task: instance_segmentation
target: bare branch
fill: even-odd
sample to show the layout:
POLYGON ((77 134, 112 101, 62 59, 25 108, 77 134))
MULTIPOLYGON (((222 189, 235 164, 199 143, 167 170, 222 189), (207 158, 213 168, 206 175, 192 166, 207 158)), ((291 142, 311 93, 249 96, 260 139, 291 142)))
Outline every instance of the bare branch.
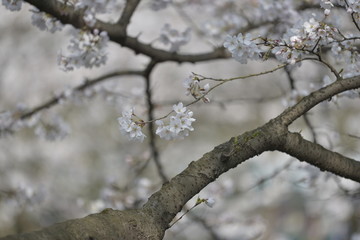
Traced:
POLYGON ((302 136, 298 133, 292 133, 288 132, 284 137, 284 144, 279 147, 279 150, 285 152, 301 161, 304 161, 315 166, 319 168, 323 171, 328 171, 343 177, 351 179, 355 181, 360 182, 360 162, 346 157, 340 154, 326 149, 320 145, 313 143, 302 138, 302 136))
MULTIPOLYGON (((74 88, 73 91, 83 91, 83 90, 110 78, 128 75, 142 75, 143 73, 142 71, 130 70, 126 71, 118 71, 110 73, 107 74, 94 79, 85 81, 84 83, 74 88)), ((66 98, 65 93, 63 93, 59 95, 54 97, 29 111, 28 111, 23 114, 19 116, 19 119, 24 120, 45 109, 47 109, 54 106, 60 102, 61 100, 66 98)))
MULTIPOLYGON (((102 30, 107 32, 110 39, 111 40, 123 46, 133 50, 137 54, 143 54, 158 62, 173 61, 181 63, 184 62, 195 62, 206 61, 216 59, 227 58, 229 57, 224 48, 218 48, 208 53, 192 54, 182 54, 174 53, 154 48, 149 44, 145 44, 141 42, 135 37, 128 37, 123 30, 123 25, 106 23, 98 20, 95 25, 91 28, 84 23, 82 11, 76 11, 73 7, 63 4, 58 1, 52 0, 42 1, 44 0, 27 0, 25 1, 36 7, 41 11, 48 13, 59 20, 64 24, 69 24, 77 28, 97 29, 102 30)), ((123 17, 125 20, 132 16, 127 15, 123 17)), ((137 6, 131 5, 132 8, 137 6)))
POLYGON ((290 125, 294 121, 319 103, 325 100, 329 99, 333 96, 347 90, 355 89, 360 87, 360 76, 345 79, 341 79, 331 84, 316 91, 305 97, 293 107, 290 108, 285 111, 277 118, 286 126, 290 125))
POLYGON ((360 76, 342 80, 314 92, 294 106, 288 109, 278 117, 270 121, 261 127, 232 138, 228 141, 219 145, 195 162, 191 162, 185 170, 163 185, 161 189, 152 195, 142 209, 134 211, 122 211, 106 210, 99 214, 95 214, 79 220, 73 220, 55 225, 38 232, 1 238, 1 240, 30 239, 67 239, 71 240, 84 239, 109 239, 113 238, 128 239, 162 239, 168 225, 189 199, 190 199, 206 186, 217 179, 220 175, 237 166, 245 161, 266 151, 278 150, 289 154, 320 168, 324 171, 328 171, 353 180, 360 182, 360 163, 352 159, 345 157, 338 153, 332 152, 317 144, 312 143, 303 139, 300 134, 288 132, 287 126, 298 117, 299 112, 304 113, 320 102, 342 91, 358 87, 360 83, 360 76), (104 226, 112 228, 110 229, 103 230, 104 226))
MULTIPOLYGON (((198 160, 190 163, 186 169, 169 181, 163 184, 162 188, 151 196, 143 207, 138 210, 119 211, 108 209, 81 219, 76 219, 53 225, 40 231, 1 238, 1 240, 32 239, 40 240, 59 239, 75 240, 116 239, 162 239, 169 224, 186 203, 190 199, 206 186, 217 179, 220 175, 237 166, 245 161, 266 151, 279 150, 326 171, 360 182, 360 162, 354 160, 335 152, 330 151, 317 144, 304 140, 299 133, 290 133, 287 128, 291 123, 321 102, 341 92, 360 87, 360 76, 345 79, 341 79, 336 71, 332 69, 338 80, 332 84, 318 90, 305 97, 298 103, 264 125, 258 128, 234 137, 205 154, 198 160)), ((150 75, 156 64, 166 61, 187 62, 196 62, 228 57, 224 49, 220 48, 208 53, 188 55, 173 53, 154 48, 150 45, 142 43, 137 38, 126 36, 126 29, 135 10, 140 1, 136 0, 132 1, 127 0, 126 10, 116 25, 97 21, 94 28, 107 31, 111 40, 131 49, 136 53, 141 53, 151 58, 151 62, 144 71, 136 71, 122 72, 123 75, 131 74, 144 76, 146 83, 146 91, 149 111, 148 116, 151 133, 150 142, 155 163, 159 163, 158 170, 164 181, 167 179, 160 167, 153 128, 153 106, 150 82, 150 75)), ((65 24, 70 24, 77 28, 90 28, 84 23, 82 11, 77 11, 72 7, 55 0, 25 0, 39 9, 52 15, 65 24)), ((24 114, 21 118, 26 118, 39 111, 57 104, 64 95, 52 99, 29 112, 24 114)), ((76 90, 81 90, 104 79, 100 77, 77 87, 76 90)), ((245 78, 239 77, 231 79, 223 80, 220 84, 237 79, 245 78)), ((272 177, 276 175, 281 171, 276 171, 272 177)), ((265 73, 261 73, 250 76, 257 76, 265 73)), ((274 71, 286 65, 271 70, 274 71)))
POLYGON ((168 178, 163 169, 163 167, 160 161, 159 153, 156 144, 156 138, 153 119, 154 121, 154 105, 152 99, 151 82, 150 75, 157 63, 153 61, 151 61, 148 66, 147 68, 144 72, 144 78, 146 87, 145 90, 145 94, 147 98, 148 117, 149 139, 149 143, 152 155, 152 157, 156 166, 158 173, 163 183, 168 181, 169 178, 168 178))
POLYGON ((126 3, 125 7, 123 10, 123 12, 117 24, 118 24, 122 27, 123 31, 124 36, 126 33, 127 28, 130 22, 130 20, 133 15, 133 14, 141 0, 127 0, 126 3))
POLYGON ((172 220, 185 204, 191 198, 207 185, 215 180, 223 173, 235 167, 248 159, 253 157, 267 150, 273 150, 273 144, 272 135, 269 131, 276 131, 270 124, 245 133, 239 136, 231 138, 229 141, 215 147, 212 151, 207 153, 201 158, 195 162, 191 162, 185 170, 169 181, 169 183, 164 184, 160 191, 152 195, 144 206, 144 209, 150 211, 152 215, 162 220, 160 224, 167 228, 167 224, 172 220))
POLYGON ((317 143, 317 135, 315 131, 314 127, 310 120, 308 115, 309 115, 308 113, 304 113, 303 118, 305 122, 305 123, 308 127, 311 133, 313 140, 314 143, 317 143))

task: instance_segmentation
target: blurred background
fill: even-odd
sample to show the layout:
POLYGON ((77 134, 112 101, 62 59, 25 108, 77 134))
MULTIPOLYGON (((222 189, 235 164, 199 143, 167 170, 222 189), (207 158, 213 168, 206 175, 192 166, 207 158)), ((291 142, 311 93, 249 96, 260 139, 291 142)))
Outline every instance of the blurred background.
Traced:
MULTIPOLYGON (((125 108, 134 105, 137 116, 147 118, 145 83, 143 77, 112 77, 85 91, 80 97, 69 100, 43 111, 33 119, 34 124, 0 138, 0 236, 39 229, 67 219, 79 218, 106 208, 127 209, 141 206, 151 194, 159 189, 162 183, 152 159, 148 138, 142 143, 132 142, 120 134, 117 119, 125 108)), ((204 204, 195 208, 167 231, 165 239, 278 239, 282 240, 309 239, 343 239, 360 240, 360 198, 359 184, 328 174, 279 152, 269 152, 248 161, 223 175, 203 190, 188 203, 187 208, 194 206, 197 197, 215 199, 216 203, 211 209, 204 204)), ((60 32, 53 34, 41 31, 31 24, 31 8, 26 3, 20 12, 11 12, 0 6, 0 113, 32 109, 57 95, 82 83, 113 71, 143 69, 149 61, 147 57, 136 55, 130 50, 113 43, 109 43, 107 64, 97 69, 78 69, 71 72, 62 72, 57 65, 57 55, 60 50, 65 50, 69 42, 71 27, 67 26, 60 32)), ((190 162, 198 159, 205 153, 234 136, 262 125, 283 111, 295 95, 291 93, 288 74, 282 70, 264 76, 234 81, 217 88, 209 95, 211 102, 207 104, 200 102, 188 107, 194 112, 194 131, 184 140, 167 141, 157 138, 157 146, 166 176, 172 177, 181 172, 190 162)), ((273 60, 242 65, 231 58, 192 64, 167 62, 157 65, 151 76, 151 85, 156 117, 160 117, 172 110, 172 105, 180 101, 188 103, 194 99, 186 95, 183 81, 192 72, 215 78, 227 78, 256 73, 274 68, 278 63, 273 60)), ((315 134, 317 142, 325 147, 359 160, 360 132, 358 126, 360 116, 359 99, 339 98, 321 104, 306 114, 313 131, 302 117, 291 126, 291 130, 299 132, 307 139, 312 140, 315 134)), ((164 23, 168 23, 183 32, 188 24, 185 17, 175 8, 170 7, 160 12, 153 12, 144 1, 135 14, 129 29, 131 36, 139 35, 141 41, 169 50, 157 40, 164 23)), ((324 77, 330 73, 318 64, 308 62, 291 71, 299 93, 307 93, 322 86, 324 77)), ((195 53, 210 51, 214 46, 219 46, 223 43, 198 34, 193 29, 190 43, 182 48, 180 52, 195 53)), ((211 15, 199 16, 199 25, 211 22, 211 15)))

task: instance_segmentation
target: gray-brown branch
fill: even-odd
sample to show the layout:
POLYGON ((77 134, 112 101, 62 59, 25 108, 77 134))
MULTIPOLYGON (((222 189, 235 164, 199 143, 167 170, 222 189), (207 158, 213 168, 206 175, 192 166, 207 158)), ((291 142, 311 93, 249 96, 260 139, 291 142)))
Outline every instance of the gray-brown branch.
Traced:
MULTIPOLYGON (((71 220, 48 227, 39 231, 0 238, 0 240, 117 240, 133 239, 150 240, 162 239, 171 221, 183 207, 185 203, 211 182, 215 181, 220 175, 237 166, 245 161, 266 151, 279 150, 318 167, 323 171, 328 171, 341 176, 360 182, 360 166, 359 162, 328 150, 317 144, 307 141, 298 134, 289 132, 287 127, 299 117, 321 102, 341 92, 360 87, 360 76, 347 79, 342 79, 305 97, 296 105, 286 110, 278 116, 259 128, 243 133, 216 147, 198 160, 191 162, 185 170, 163 185, 161 189, 152 195, 141 209, 122 211, 107 209, 97 214, 90 215, 84 218, 71 220)), ((128 0, 126 8, 130 9, 128 15, 121 15, 119 23, 111 24, 98 21, 94 27, 101 30, 107 31, 111 40, 131 49, 136 53, 140 53, 150 57, 153 61, 160 62, 166 61, 187 62, 197 62, 226 57, 224 49, 220 48, 208 53, 191 55, 172 53, 154 48, 150 45, 142 43, 137 38, 126 36, 126 29, 131 19, 132 14, 139 1, 135 0, 128 0)), ((40 10, 51 14, 65 24, 70 24, 79 29, 87 27, 84 22, 82 11, 76 11, 71 7, 54 0, 25 0, 40 10)))
MULTIPOLYGON (((101 82, 102 82, 111 78, 123 76, 134 75, 142 75, 144 71, 136 70, 127 70, 125 71, 118 71, 112 72, 90 80, 87 80, 83 83, 73 88, 72 91, 76 92, 78 91, 82 91, 101 82)), ((58 104, 61 100, 66 99, 65 93, 61 93, 61 94, 52 98, 41 104, 22 114, 18 117, 19 119, 24 120, 32 116, 41 111, 52 107, 58 104)))
POLYGON ((100 213, 80 219, 71 220, 51 226, 40 231, 0 238, 0 240, 84 240, 135 239, 148 240, 162 239, 169 223, 183 207, 185 203, 211 182, 215 181, 220 175, 237 166, 245 161, 266 151, 279 150, 320 168, 322 171, 326 171, 360 182, 360 163, 338 153, 330 151, 317 144, 304 140, 299 133, 290 133, 287 128, 289 124, 321 102, 343 91, 360 87, 360 76, 351 78, 340 80, 305 97, 296 105, 286 110, 278 116, 259 128, 243 133, 216 147, 211 151, 205 154, 199 160, 191 162, 185 170, 163 185, 161 189, 152 195, 141 209, 122 211, 107 209, 100 213))
MULTIPOLYGON (((135 37, 131 37, 126 34, 126 30, 133 12, 128 13, 124 11, 118 23, 112 24, 100 21, 97 21, 94 27, 87 26, 83 19, 83 12, 80 10, 76 10, 72 7, 55 0, 24 0, 39 9, 41 11, 48 13, 60 21, 64 24, 69 24, 79 29, 85 28, 90 29, 99 29, 107 32, 111 41, 115 42, 123 46, 133 50, 137 54, 143 54, 158 62, 171 61, 180 62, 193 62, 208 61, 213 59, 226 58, 230 55, 227 55, 224 48, 218 48, 208 53, 192 54, 182 54, 174 53, 154 48, 149 44, 142 43, 135 37)), ((137 0, 129 0, 126 7, 132 11, 134 11, 139 1, 137 0)))

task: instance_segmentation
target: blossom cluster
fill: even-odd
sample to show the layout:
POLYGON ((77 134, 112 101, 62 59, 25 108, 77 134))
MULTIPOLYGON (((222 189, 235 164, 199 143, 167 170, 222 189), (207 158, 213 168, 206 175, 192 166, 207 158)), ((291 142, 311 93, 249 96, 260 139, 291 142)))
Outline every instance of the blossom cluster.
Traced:
POLYGON ((304 54, 309 54, 317 52, 320 46, 325 45, 332 42, 340 37, 337 29, 328 25, 323 22, 318 21, 311 17, 308 21, 299 22, 297 25, 287 31, 284 35, 282 40, 269 41, 268 43, 272 49, 272 52, 276 57, 279 61, 286 63, 294 64, 301 59, 304 54))
MULTIPOLYGON (((183 139, 184 137, 189 135, 189 131, 193 131, 192 123, 196 120, 191 116, 193 116, 193 112, 184 107, 182 102, 179 103, 173 106, 173 111, 176 113, 171 116, 168 124, 166 124, 161 120, 156 120, 157 129, 156 130, 156 134, 162 138, 166 140, 179 139, 183 139)), ((119 117, 118 120, 120 126, 120 130, 123 135, 127 136, 129 140, 139 141, 142 142, 146 136, 143 134, 142 129, 146 123, 141 119, 136 116, 133 109, 122 111, 122 117, 119 117)))
POLYGON ((182 139, 187 136, 189 135, 189 131, 193 131, 195 129, 192 127, 192 123, 196 120, 195 119, 191 117, 193 116, 193 112, 184 107, 182 102, 178 103, 178 104, 173 106, 173 110, 175 113, 175 115, 170 116, 170 120, 169 124, 165 124, 162 120, 157 120, 156 123, 158 127, 156 131, 156 134, 160 136, 160 138, 162 138, 166 140, 178 139, 182 139))
POLYGON ((253 40, 251 34, 247 33, 244 37, 242 33, 240 33, 236 36, 233 36, 229 35, 225 38, 224 47, 228 49, 232 54, 232 57, 236 59, 238 61, 243 64, 247 63, 248 59, 253 60, 257 60, 260 58, 262 51, 253 40))
POLYGON ((178 51, 180 47, 186 44, 190 41, 190 28, 187 28, 184 32, 180 32, 177 30, 171 27, 170 24, 165 24, 161 30, 160 36, 159 38, 160 42, 161 42, 166 45, 170 45, 170 52, 174 52, 178 51))
POLYGON ((326 23, 317 21, 313 18, 312 18, 308 21, 306 21, 303 25, 304 31, 306 38, 304 38, 308 41, 313 41, 313 45, 314 45, 316 41, 320 40, 320 44, 326 44, 335 40, 340 37, 339 33, 337 29, 337 28, 330 26, 326 23))
POLYGON ((152 0, 150 4, 150 8, 155 11, 157 11, 165 8, 173 1, 171 0, 152 0))
POLYGON ((342 0, 337 0, 337 3, 342 6, 345 6, 347 10, 347 12, 352 13, 360 13, 360 1, 358 0, 346 0, 348 1, 342 0))
POLYGON ((106 63, 107 58, 106 49, 109 39, 107 32, 103 31, 101 32, 96 29, 92 32, 88 31, 76 30, 73 33, 73 37, 70 41, 70 45, 68 47, 69 53, 68 55, 64 55, 60 52, 58 56, 58 63, 63 71, 70 71, 83 66, 86 68, 91 68, 94 66, 99 66, 106 63))
POLYGON ((64 139, 71 131, 70 126, 59 116, 52 116, 47 122, 43 121, 43 120, 38 123, 35 129, 35 134, 39 137, 49 141, 55 141, 64 139))
POLYGON ((335 58, 338 62, 344 63, 343 76, 344 78, 360 75, 360 56, 358 52, 358 48, 355 44, 355 41, 350 40, 348 41, 334 42, 332 45, 331 49, 331 53, 335 58))
POLYGON ((23 0, 2 0, 2 5, 6 7, 5 8, 11 11, 20 11, 21 9, 22 4, 23 0))
POLYGON ((241 63, 246 64, 248 59, 257 60, 262 56, 263 50, 258 46, 262 45, 269 48, 269 49, 279 61, 286 63, 294 64, 300 60, 304 54, 312 54, 317 52, 320 46, 335 42, 341 39, 342 37, 339 32, 338 29, 314 18, 300 21, 286 32, 282 37, 281 40, 275 39, 262 38, 252 39, 250 32, 243 36, 242 32, 235 36, 228 35, 225 40, 224 45, 232 54, 233 58, 234 58, 241 63), (259 39, 258 43, 254 42, 259 39))
POLYGON ((324 10, 324 13, 326 16, 330 14, 331 8, 334 7, 333 3, 329 0, 321 0, 320 4, 321 8, 325 9, 324 10))
POLYGON ((75 8, 78 9, 83 9, 85 10, 83 19, 88 26, 92 27, 95 25, 96 21, 96 14, 99 14, 110 13, 112 9, 116 7, 116 0, 81 0, 77 2, 76 1, 75 8))
POLYGON ((146 136, 145 135, 142 131, 143 126, 145 125, 144 121, 137 117, 134 113, 134 109, 130 109, 122 112, 122 117, 118 117, 118 122, 120 126, 120 130, 123 135, 127 136, 129 140, 139 141, 142 142, 146 136))
POLYGON ((52 33, 56 32, 57 31, 61 31, 63 27, 63 26, 60 21, 50 15, 46 13, 42 12, 35 8, 35 9, 30 10, 33 12, 32 19, 32 24, 36 26, 41 30, 44 31, 48 31, 52 33))
POLYGON ((199 78, 196 75, 192 74, 189 77, 184 79, 183 85, 186 89, 185 95, 190 95, 190 94, 196 99, 202 98, 204 102, 208 103, 209 102, 210 102, 209 98, 205 97, 205 94, 209 91, 210 87, 210 86, 208 83, 201 87, 199 78))

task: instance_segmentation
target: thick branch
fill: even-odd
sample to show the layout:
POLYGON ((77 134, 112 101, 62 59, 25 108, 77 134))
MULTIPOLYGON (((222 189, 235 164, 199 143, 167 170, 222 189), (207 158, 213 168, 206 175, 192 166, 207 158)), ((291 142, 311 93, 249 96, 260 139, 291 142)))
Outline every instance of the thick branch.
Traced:
POLYGON ((84 218, 71 220, 48 227, 38 231, 1 238, 1 240, 108 240, 112 239, 123 240, 149 240, 162 239, 163 232, 158 232, 159 228, 154 226, 154 222, 150 219, 148 214, 136 210, 118 211, 110 209, 106 209, 100 213, 91 215, 84 218))
POLYGON ((318 144, 313 143, 302 138, 300 134, 296 133, 292 133, 288 132, 284 137, 284 144, 280 146, 279 150, 288 154, 296 158, 301 161, 304 161, 319 168, 323 171, 328 171, 337 175, 340 176, 351 179, 355 181, 360 182, 360 162, 346 157, 338 153, 330 151, 318 144))
MULTIPOLYGON (((47 13, 53 16, 59 20, 64 24, 69 24, 77 28, 99 29, 107 32, 111 40, 125 47, 132 49, 137 54, 143 54, 158 62, 171 61, 180 62, 197 62, 223 58, 228 58, 224 48, 218 48, 211 52, 198 54, 181 54, 169 52, 154 48, 149 44, 145 44, 141 42, 136 38, 127 36, 125 33, 123 24, 111 24, 100 21, 96 22, 95 26, 91 28, 86 25, 83 19, 83 15, 82 11, 77 11, 72 7, 61 3, 55 0, 24 0, 39 9, 39 10, 47 13)), ((130 19, 131 15, 123 14, 123 18, 127 21, 130 19)), ((131 5, 133 11, 135 9, 136 5, 131 5)))
MULTIPOLYGON (((195 162, 191 162, 185 170, 163 185, 161 189, 152 195, 142 209, 138 210, 123 211, 105 210, 101 213, 78 219, 68 221, 54 225, 41 231, 1 238, 2 240, 31 239, 42 240, 58 239, 75 240, 142 239, 162 239, 169 223, 183 207, 185 203, 211 182, 215 181, 220 175, 237 166, 247 160, 266 151, 280 150, 296 157, 301 161, 305 161, 322 169, 360 182, 360 163, 334 152, 328 151, 319 145, 303 140, 299 134, 287 132, 287 126, 319 103, 343 91, 360 87, 360 76, 341 80, 319 90, 302 99, 297 105, 288 109, 278 117, 261 127, 232 138, 228 141, 216 147, 195 162)), ((98 21, 95 27, 108 32, 111 40, 132 49, 137 53, 142 53, 152 58, 156 62, 166 61, 189 62, 195 62, 225 57, 224 49, 218 49, 213 52, 196 55, 183 55, 159 50, 140 42, 135 38, 127 37, 119 24, 109 24, 98 21)), ((70 7, 53 0, 25 0, 41 10, 53 15, 64 23, 68 23, 78 28, 85 27, 81 11, 75 11, 70 7)), ((131 17, 123 17, 129 20, 131 17)))
POLYGON ((103 213, 97 214, 78 220, 72 220, 55 225, 42 231, 21 235, 5 237, 0 240, 31 239, 67 239, 71 240, 84 239, 95 239, 99 240, 106 239, 161 239, 173 218, 183 207, 185 203, 211 182, 215 181, 220 175, 237 166, 243 162, 265 151, 279 150, 285 152, 322 169, 360 182, 360 163, 334 152, 330 152, 319 145, 303 140, 299 134, 289 133, 286 125, 294 121, 299 113, 307 111, 320 102, 342 91, 358 87, 360 83, 360 77, 355 77, 336 82, 311 94, 296 105, 288 109, 278 117, 261 127, 232 138, 228 141, 216 147, 195 162, 191 162, 185 170, 163 185, 161 189, 152 195, 142 209, 135 211, 118 211, 108 210, 103 213))
POLYGON ((274 149, 274 140, 272 136, 276 135, 277 128, 268 124, 262 127, 232 138, 228 141, 216 147, 211 151, 205 154, 200 160, 190 163, 188 168, 167 183, 156 193, 152 195, 142 209, 134 211, 124 211, 106 210, 98 214, 91 215, 85 218, 68 221, 54 225, 41 231, 1 238, 1 240, 55 240, 59 239, 76 240, 87 240, 94 239, 98 240, 119 239, 129 240, 136 239, 142 240, 151 239, 162 239, 163 236, 171 221, 182 208, 188 200, 223 173, 235 167, 239 164, 267 150, 274 149))
POLYGON ((289 108, 285 111, 278 117, 276 119, 280 120, 282 124, 286 126, 290 125, 294 121, 322 101, 329 99, 337 94, 348 90, 355 89, 360 87, 360 76, 345 79, 341 79, 331 84, 316 91, 305 97, 293 107, 289 108))
POLYGON ((278 129, 271 124, 245 133, 239 136, 231 138, 230 140, 216 147, 210 152, 207 153, 201 158, 195 162, 191 162, 187 168, 181 173, 162 186, 161 190, 151 196, 148 201, 144 206, 144 209, 149 210, 154 216, 154 218, 159 220, 158 224, 166 229, 168 224, 183 207, 185 203, 211 182, 215 181, 220 175, 237 166, 248 159, 260 154, 265 151, 274 149, 276 140, 272 138, 276 133, 278 129))
POLYGON ((127 31, 126 30, 130 22, 130 20, 133 14, 141 0, 127 0, 126 3, 125 7, 121 16, 118 22, 118 23, 123 29, 123 34, 125 35, 127 31))

